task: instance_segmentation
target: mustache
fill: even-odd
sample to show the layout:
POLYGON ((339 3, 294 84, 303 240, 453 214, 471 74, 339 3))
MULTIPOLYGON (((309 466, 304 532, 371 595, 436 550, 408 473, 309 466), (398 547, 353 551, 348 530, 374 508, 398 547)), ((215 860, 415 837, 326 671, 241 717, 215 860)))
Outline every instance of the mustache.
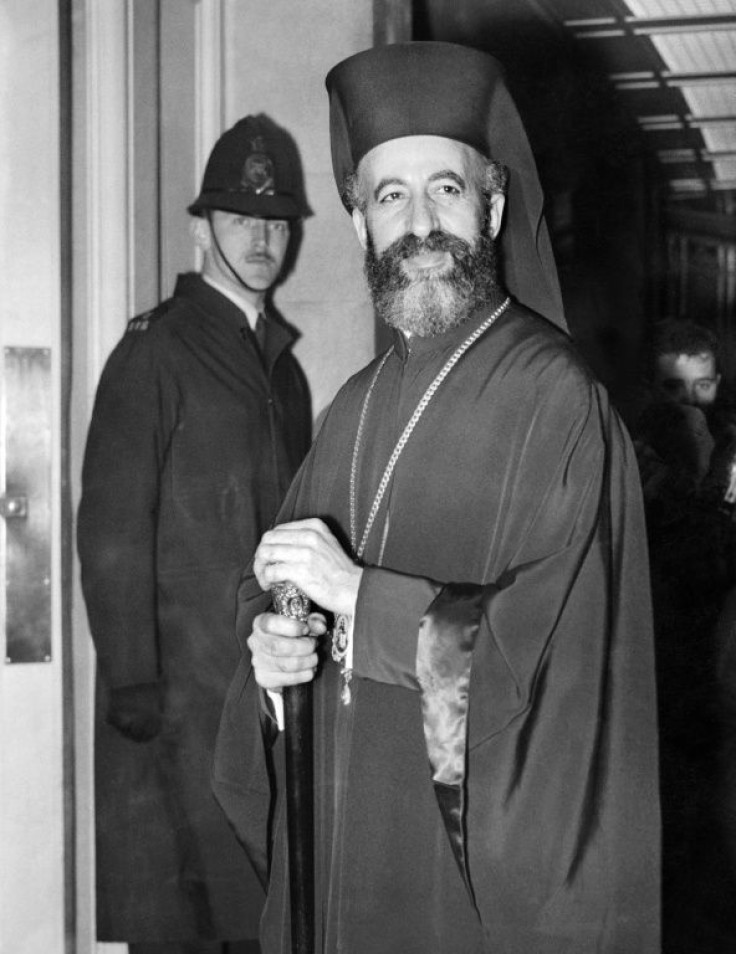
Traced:
POLYGON ((436 281, 443 284, 452 283, 462 276, 469 274, 473 270, 474 252, 470 244, 457 236, 442 230, 434 230, 422 238, 412 233, 407 233, 397 239, 378 255, 370 234, 364 265, 364 269, 370 288, 378 293, 408 289, 413 282, 403 271, 402 262, 422 252, 448 252, 453 262, 453 267, 448 275, 425 278, 414 278, 414 282, 422 284, 426 281, 436 281))
POLYGON ((380 257, 381 261, 391 261, 398 262, 424 252, 448 252, 455 261, 461 262, 465 261, 473 254, 473 250, 468 242, 456 236, 441 230, 434 230, 425 237, 421 238, 411 233, 403 235, 384 250, 380 257))
POLYGON ((256 262, 267 261, 273 263, 274 259, 270 253, 266 252, 260 252, 258 253, 251 253, 247 255, 245 260, 248 262, 256 262))
POLYGON ((499 289, 497 266, 496 245, 488 230, 481 230, 474 245, 452 233, 439 229, 422 238, 407 232, 378 254, 372 236, 369 231, 364 264, 364 270, 376 313, 387 325, 424 336, 440 333, 462 322, 473 310, 491 300, 499 289), (405 260, 421 252, 439 252, 448 253, 453 266, 437 274, 410 276, 403 266, 405 260))

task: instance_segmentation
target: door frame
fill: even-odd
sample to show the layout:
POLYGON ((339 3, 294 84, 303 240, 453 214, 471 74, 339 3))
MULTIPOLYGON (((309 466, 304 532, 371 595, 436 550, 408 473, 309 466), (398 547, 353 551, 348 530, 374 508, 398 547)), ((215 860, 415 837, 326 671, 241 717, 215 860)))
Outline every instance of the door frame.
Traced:
MULTIPOLYGON (((145 222, 136 203, 136 168, 143 147, 140 129, 136 135, 136 91, 144 87, 160 100, 161 75, 151 76, 150 58, 136 48, 136 18, 150 13, 151 0, 60 0, 66 25, 63 38, 66 83, 72 89, 64 111, 69 132, 63 243, 70 249, 65 288, 64 350, 68 355, 65 385, 67 415, 63 448, 65 492, 63 527, 66 599, 64 621, 67 664, 64 673, 67 934, 67 954, 92 954, 97 950, 95 918, 93 744, 95 657, 79 581, 79 567, 74 542, 84 444, 98 380, 107 357, 124 331, 126 323, 141 307, 139 285, 161 292, 165 285, 160 195, 170 189, 191 197, 222 123, 223 0, 155 0, 158 13, 189 18, 190 46, 184 51, 193 79, 192 117, 187 138, 193 181, 169 183, 159 162, 155 173, 158 201, 145 222), (135 249, 142 230, 159 250, 155 264, 156 280, 142 282, 135 249)), ((165 138, 165 118, 159 114, 154 137, 158 151, 165 138)), ((110 954, 118 945, 103 945, 110 954)))

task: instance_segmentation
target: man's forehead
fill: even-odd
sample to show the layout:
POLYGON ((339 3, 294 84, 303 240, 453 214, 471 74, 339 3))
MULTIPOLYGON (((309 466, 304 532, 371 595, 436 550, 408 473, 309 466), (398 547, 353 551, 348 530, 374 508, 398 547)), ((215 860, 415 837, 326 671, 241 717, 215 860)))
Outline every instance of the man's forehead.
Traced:
POLYGON ((671 352, 660 354, 657 359, 657 366, 661 377, 677 378, 713 377, 715 373, 715 358, 711 352, 705 351, 698 354, 690 354, 671 352))
POLYGON ((453 139, 437 136, 410 136, 389 140, 374 147, 362 159, 358 168, 359 175, 380 176, 393 173, 400 176, 401 170, 410 171, 415 170, 430 174, 434 170, 439 171, 445 168, 460 172, 465 172, 486 162, 484 157, 472 147, 453 139))

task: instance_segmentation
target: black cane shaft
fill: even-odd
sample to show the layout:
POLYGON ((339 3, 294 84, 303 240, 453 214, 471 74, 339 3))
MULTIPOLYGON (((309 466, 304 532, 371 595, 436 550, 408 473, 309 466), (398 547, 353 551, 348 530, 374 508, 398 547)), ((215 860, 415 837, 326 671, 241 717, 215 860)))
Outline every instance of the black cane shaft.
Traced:
POLYGON ((292 954, 315 954, 314 855, 313 760, 312 684, 285 687, 283 691, 285 731, 285 756, 288 848, 292 954))

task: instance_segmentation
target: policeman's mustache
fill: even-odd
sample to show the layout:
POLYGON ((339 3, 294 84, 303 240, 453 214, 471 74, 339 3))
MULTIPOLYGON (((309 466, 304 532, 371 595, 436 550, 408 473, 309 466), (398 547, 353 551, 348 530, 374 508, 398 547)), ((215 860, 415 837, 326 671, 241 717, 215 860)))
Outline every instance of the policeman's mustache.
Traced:
POLYGON ((245 260, 248 262, 256 262, 267 261, 273 263, 274 259, 272 255, 269 252, 265 251, 264 252, 250 253, 247 255, 245 260))

